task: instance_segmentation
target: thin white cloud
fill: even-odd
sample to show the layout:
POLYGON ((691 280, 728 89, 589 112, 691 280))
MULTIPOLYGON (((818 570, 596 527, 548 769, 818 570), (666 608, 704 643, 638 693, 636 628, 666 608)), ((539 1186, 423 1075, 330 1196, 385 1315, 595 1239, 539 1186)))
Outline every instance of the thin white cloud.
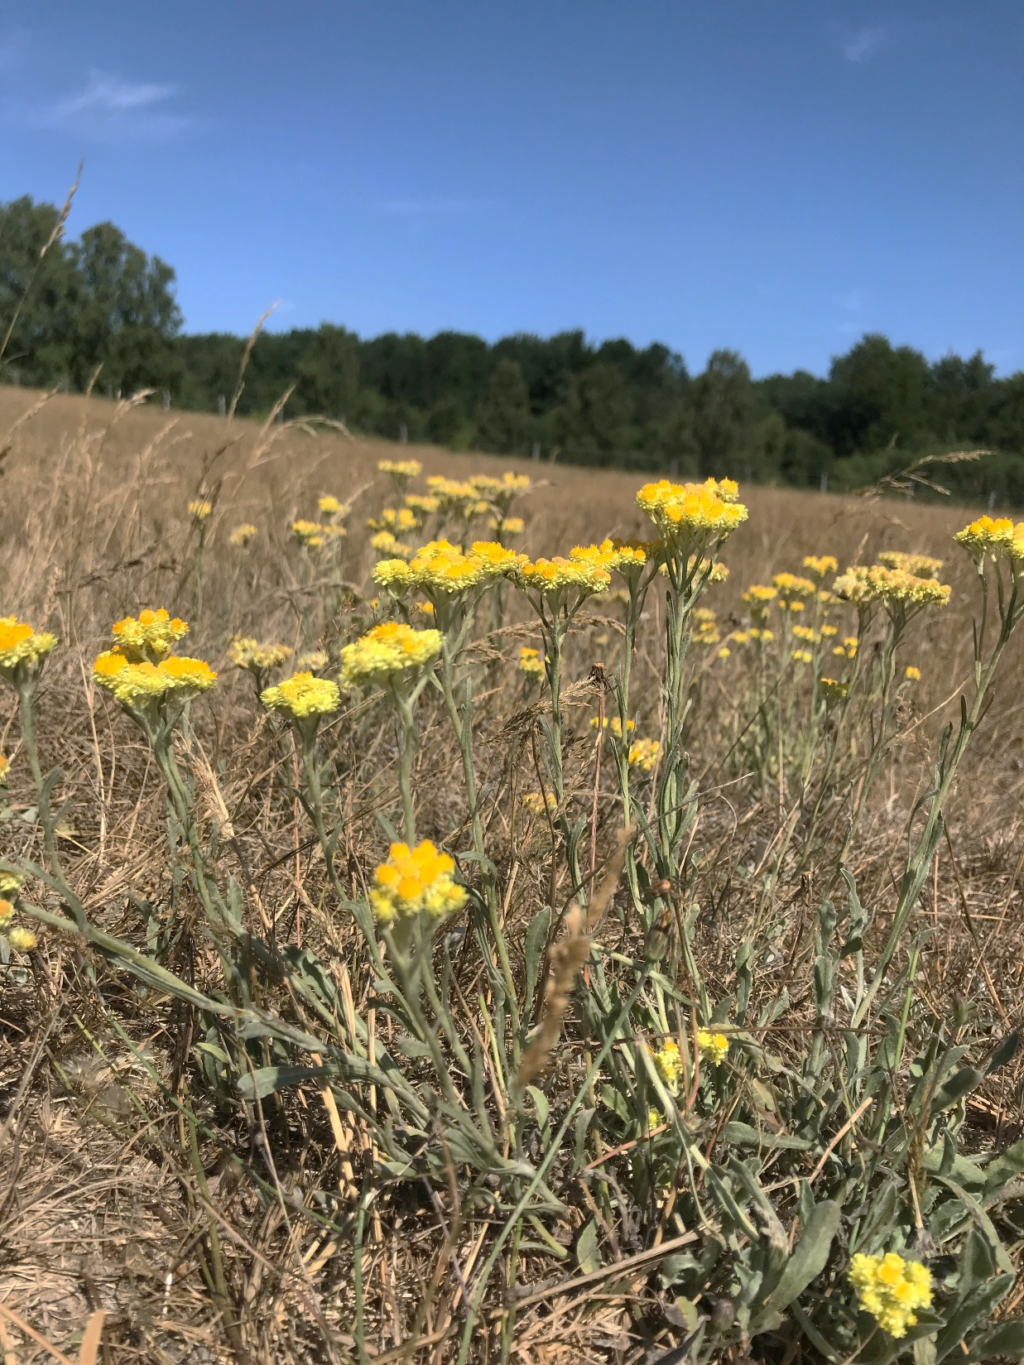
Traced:
POLYGON ((848 62, 855 64, 863 63, 883 46, 887 38, 887 30, 881 26, 865 26, 858 31, 843 44, 843 55, 848 62))
POLYGON ((177 86, 165 83, 128 81, 103 71, 92 71, 84 88, 39 110, 32 120, 37 126, 59 130, 66 130, 106 139, 145 138, 165 138, 191 127, 191 119, 162 107, 178 93, 177 86))

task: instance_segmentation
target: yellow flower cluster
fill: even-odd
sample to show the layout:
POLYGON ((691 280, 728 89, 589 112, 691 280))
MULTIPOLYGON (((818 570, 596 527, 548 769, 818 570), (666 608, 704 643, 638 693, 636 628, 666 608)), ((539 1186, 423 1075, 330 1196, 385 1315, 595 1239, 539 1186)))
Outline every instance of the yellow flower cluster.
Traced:
POLYGON ((726 1035, 701 1028, 698 1032, 698 1047, 702 1055, 715 1065, 719 1065, 726 1057, 729 1047, 729 1041, 726 1035))
POLYGON ((807 569, 817 578, 822 579, 830 573, 836 573, 838 566, 837 560, 830 555, 822 556, 805 556, 802 562, 803 567, 807 569))
POLYGON ((438 511, 440 501, 435 497, 428 495, 407 494, 404 499, 406 507, 422 519, 438 511))
POLYGON ((414 548, 397 540, 393 533, 385 530, 378 533, 371 538, 370 543, 372 548, 379 554, 383 555, 398 556, 404 559, 410 559, 415 553, 414 548))
POLYGON ((919 681, 922 675, 920 668, 912 665, 908 665, 905 670, 905 679, 909 681, 919 681))
POLYGON ((1015 524, 1008 518, 993 518, 985 514, 955 535, 956 541, 960 544, 980 562, 988 554, 995 561, 1007 559, 1017 565, 1024 559, 1024 523, 1015 524))
POLYGON ((792 635, 797 639, 807 643, 816 643, 820 638, 817 632, 813 628, 799 625, 792 626, 792 635))
POLYGON ((885 551, 878 554, 879 563, 889 568, 900 570, 915 577, 924 578, 936 578, 943 565, 943 560, 924 555, 907 553, 898 551, 885 551))
POLYGON ((516 517, 499 517, 495 516, 488 519, 488 526, 491 531, 509 536, 515 536, 523 533, 525 524, 522 518, 516 517))
POLYGON ((715 611, 705 608, 696 608, 693 612, 692 640, 694 644, 710 646, 719 644, 721 639, 715 611))
POLYGON ((384 508, 378 518, 369 518, 367 524, 370 528, 376 531, 390 531, 391 534, 418 531, 422 524, 422 520, 414 510, 407 506, 400 509, 384 508))
POLYGON ((158 700, 172 694, 183 701, 207 691, 216 685, 217 675, 205 661, 185 656, 170 656, 156 663, 146 659, 139 662, 130 661, 117 647, 99 654, 93 665, 93 679, 98 685, 111 692, 117 700, 130 709, 143 706, 148 702, 158 700))
POLYGON ((374 918, 383 925, 389 925, 397 919, 407 919, 424 912, 433 920, 439 920, 460 909, 467 899, 467 891, 453 880, 454 862, 450 856, 439 852, 431 841, 425 840, 412 850, 405 842, 391 844, 389 860, 377 868, 369 899, 374 918))
POLYGON ((203 499, 193 499, 188 504, 188 511, 190 515, 195 521, 202 522, 209 518, 213 510, 211 501, 203 499))
POLYGON ((762 622, 766 620, 771 606, 778 596, 778 591, 776 587, 760 584, 753 584, 742 594, 742 599, 750 608, 752 617, 756 620, 762 622))
POLYGON ((819 680, 819 687, 823 697, 829 703, 834 703, 845 699, 849 693, 849 683, 822 676, 819 680))
POLYGON ((16 893, 24 882, 24 874, 17 872, 8 872, 0 870, 0 893, 5 896, 16 893))
POLYGON ((4 935, 11 947, 20 952, 28 952, 36 946, 37 940, 35 934, 29 930, 19 926, 11 926, 11 921, 15 912, 15 907, 7 899, 0 899, 0 934, 4 935))
POLYGON ((653 769, 661 754, 661 746, 659 740, 641 738, 630 745, 628 756, 628 763, 644 772, 649 772, 653 769))
POLYGON ((519 565, 517 576, 520 585, 528 590, 538 591, 547 598, 559 598, 576 589, 582 597, 604 592, 611 581, 604 554, 598 546, 574 548, 569 559, 557 555, 551 559, 541 558, 534 561, 525 560, 519 565))
POLYGON ((0 676, 15 685, 36 675, 56 643, 56 637, 48 632, 36 632, 31 625, 12 617, 0 618, 0 676))
POLYGON ((330 521, 336 521, 344 518, 350 510, 349 505, 342 502, 332 495, 322 495, 318 500, 318 508, 320 515, 330 521))
POLYGON ((857 637, 849 637, 844 637, 842 644, 833 647, 832 652, 833 656, 844 658, 853 659, 856 657, 858 649, 858 641, 857 637))
POLYGON ((877 564, 869 567, 857 566, 850 568, 834 582, 833 587, 839 597, 859 605, 880 601, 887 605, 899 604, 904 606, 945 605, 949 600, 951 588, 940 583, 933 577, 918 577, 902 569, 877 564))
POLYGON ((302 672, 316 672, 326 667, 329 661, 329 655, 324 650, 313 650, 300 655, 296 660, 296 670, 302 672))
POLYGON ((311 672, 300 672, 284 680, 278 685, 265 689, 261 694, 261 700, 268 709, 284 711, 297 720, 304 720, 332 713, 340 707, 340 692, 337 684, 327 679, 316 678, 311 672))
POLYGON ((529 490, 532 482, 528 476, 505 472, 500 480, 491 476, 483 475, 472 476, 468 482, 478 496, 496 508, 500 514, 505 514, 516 496, 529 490))
POLYGON ((808 651, 803 649, 798 649, 793 651, 792 658, 793 662, 799 664, 807 664, 812 662, 813 655, 808 651))
POLYGON ((381 460, 377 467, 379 472, 389 475, 398 483, 403 484, 411 479, 419 476, 422 471, 422 466, 420 462, 415 460, 399 461, 381 460))
POLYGON ((427 479, 428 487, 438 503, 438 510, 443 514, 458 514, 468 518, 478 513, 484 513, 490 510, 488 503, 482 500, 471 483, 453 480, 443 476, 432 476, 427 479))
POLYGON ((418 550, 407 564, 400 559, 382 560, 374 567, 373 576, 376 582, 396 593, 419 591, 434 595, 449 596, 492 582, 498 578, 512 574, 526 558, 494 542, 474 541, 468 554, 446 540, 442 539, 430 542, 418 550))
POLYGON ((773 576, 773 584, 778 593, 780 607, 783 611, 802 612, 805 608, 804 599, 814 596, 817 590, 812 580, 784 572, 773 576))
POLYGON ((342 650, 340 680, 342 687, 349 688, 383 680, 406 669, 422 667, 430 663, 441 652, 442 634, 433 628, 419 631, 403 623, 386 622, 372 628, 368 633, 342 650))
POLYGON ((539 815, 543 813, 546 807, 549 812, 553 814, 557 808, 557 801, 553 794, 549 792, 544 796, 537 792, 526 792, 521 799, 521 806, 534 815, 539 815))
POLYGON ((637 493, 636 502, 665 536, 675 542, 681 540, 696 540, 704 544, 721 541, 747 519, 747 508, 737 501, 738 486, 731 480, 708 479, 704 484, 675 484, 667 480, 646 484, 637 493))
POLYGON ((883 1256, 873 1256, 857 1253, 850 1260, 849 1279, 856 1291, 860 1308, 871 1315, 886 1332, 895 1339, 904 1337, 908 1328, 917 1324, 916 1310, 930 1307, 932 1302, 932 1276, 927 1267, 916 1261, 906 1260, 896 1253, 890 1252, 883 1256))
POLYGON ((678 1045, 672 1038, 666 1040, 658 1051, 652 1054, 655 1066, 669 1093, 675 1096, 678 1092, 679 1082, 682 1071, 682 1062, 678 1045))
POLYGON ((610 572, 617 572, 628 581, 639 576, 649 560, 655 556, 660 548, 657 542, 625 541, 615 538, 607 538, 595 549, 600 553, 602 566, 610 572))
MULTIPOLYGON (((597 717, 591 717, 589 724, 592 729, 610 729, 613 736, 617 739, 622 739, 622 725, 620 717, 616 716, 612 718, 604 717, 603 721, 597 717)), ((626 726, 627 735, 635 731, 635 722, 627 719, 626 726)))
POLYGON ((230 662, 237 667, 255 673, 261 673, 279 666, 292 656, 293 651, 289 646, 262 644, 252 637, 236 637, 229 646, 228 655, 230 662))
POLYGON ((242 523, 233 530, 229 537, 229 543, 235 548, 246 548, 257 535, 258 531, 256 526, 250 523, 242 523))
POLYGON ((530 678, 542 678, 545 674, 545 666, 538 650, 524 645, 520 650, 518 665, 519 670, 530 678))
POLYGON ((147 609, 140 612, 138 618, 127 617, 115 623, 110 630, 115 643, 115 652, 131 663, 151 662, 158 663, 168 655, 173 647, 189 631, 188 623, 178 618, 171 618, 165 608, 155 610, 147 609))

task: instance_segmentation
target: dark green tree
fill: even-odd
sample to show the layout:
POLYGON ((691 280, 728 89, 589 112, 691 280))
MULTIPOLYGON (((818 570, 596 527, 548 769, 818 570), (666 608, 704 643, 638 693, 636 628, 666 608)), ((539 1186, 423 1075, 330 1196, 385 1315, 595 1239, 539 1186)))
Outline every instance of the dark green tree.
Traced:
POLYGON ((484 394, 476 410, 475 443, 480 449, 507 454, 524 452, 529 439, 532 423, 529 395, 521 368, 516 361, 504 358, 499 360, 493 371, 484 394))

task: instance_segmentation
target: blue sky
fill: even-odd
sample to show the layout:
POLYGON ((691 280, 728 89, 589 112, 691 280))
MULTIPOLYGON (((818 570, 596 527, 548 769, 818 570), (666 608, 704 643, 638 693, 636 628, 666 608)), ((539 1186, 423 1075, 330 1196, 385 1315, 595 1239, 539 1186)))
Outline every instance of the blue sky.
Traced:
POLYGON ((459 329, 487 336, 583 328, 590 337, 667 342, 697 371, 715 347, 738 348, 758 374, 803 367, 820 373, 865 331, 881 331, 932 356, 982 349, 1001 373, 1024 368, 1024 6, 1011 0, 601 0, 292 0, 174 0, 34 0, 30 6, 0 5, 0 198, 62 199, 80 157, 86 164, 71 231, 110 218, 141 246, 173 264, 188 329, 246 331, 266 305, 280 299, 275 328, 339 322, 362 333, 459 329))

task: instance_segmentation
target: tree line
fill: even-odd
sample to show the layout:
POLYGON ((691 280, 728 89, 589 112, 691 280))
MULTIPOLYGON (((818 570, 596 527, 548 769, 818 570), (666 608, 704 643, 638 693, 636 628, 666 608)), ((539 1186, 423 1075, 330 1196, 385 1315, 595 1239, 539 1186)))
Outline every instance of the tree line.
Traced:
MULTIPOLYGON (((1000 378, 980 352, 967 358, 951 354, 934 363, 912 348, 870 333, 833 360, 825 378, 802 371, 755 380, 739 353, 714 351, 702 372, 691 374, 681 355, 658 343, 641 349, 622 339, 593 344, 578 329, 547 338, 521 334, 490 343, 476 336, 446 331, 428 339, 392 333, 365 340, 339 324, 260 334, 252 350, 237 411, 264 416, 289 388, 285 416, 318 415, 343 421, 353 430, 399 440, 694 477, 732 475, 743 480, 845 488, 861 486, 924 457, 967 448, 993 451, 982 461, 945 466, 941 481, 961 495, 1024 504, 1024 372, 1000 378)), ((171 405, 214 412, 231 401, 247 339, 224 333, 184 334, 172 267, 131 243, 115 225, 102 222, 70 241, 61 236, 41 255, 58 224, 59 210, 25 197, 0 207, 0 336, 13 324, 0 365, 0 380, 35 386, 62 385, 79 392, 95 379, 100 392, 125 394, 152 387, 171 405)))

